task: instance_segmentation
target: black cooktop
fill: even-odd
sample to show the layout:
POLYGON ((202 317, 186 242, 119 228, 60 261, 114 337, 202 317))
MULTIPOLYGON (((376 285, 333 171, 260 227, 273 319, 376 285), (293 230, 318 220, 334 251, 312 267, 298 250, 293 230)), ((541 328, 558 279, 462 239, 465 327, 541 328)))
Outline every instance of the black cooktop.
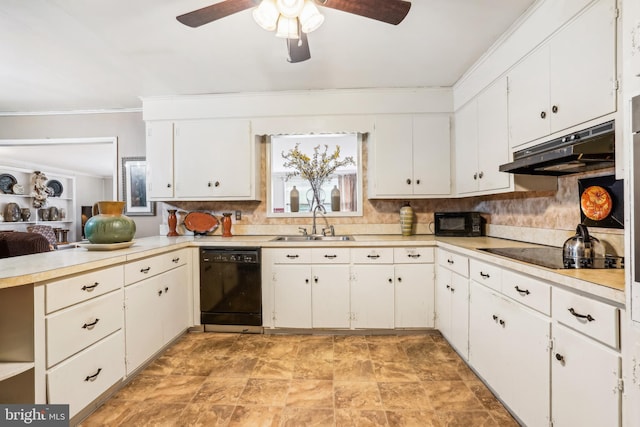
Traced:
POLYGON ((563 257, 563 249, 558 247, 545 246, 541 247, 513 247, 491 248, 479 248, 479 250, 485 251, 494 254, 552 269, 579 268, 624 268, 624 261, 622 257, 606 255, 604 258, 586 262, 577 261, 579 265, 577 267, 574 261, 570 260, 565 264, 563 257))

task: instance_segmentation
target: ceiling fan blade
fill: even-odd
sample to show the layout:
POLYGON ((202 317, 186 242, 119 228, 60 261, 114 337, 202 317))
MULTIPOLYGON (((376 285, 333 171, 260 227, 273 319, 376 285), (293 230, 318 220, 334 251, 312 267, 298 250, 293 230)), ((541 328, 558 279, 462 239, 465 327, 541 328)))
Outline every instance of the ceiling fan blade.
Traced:
POLYGON ((308 41, 306 33, 300 31, 300 39, 286 39, 287 44, 288 58, 287 57, 288 62, 293 63, 301 62, 310 59, 310 53, 308 41))
POLYGON ((407 15, 411 7, 411 2, 402 0, 315 0, 319 5, 354 14, 395 25, 399 24, 407 15))
POLYGON ((180 22, 186 25, 194 28, 242 11, 256 6, 255 0, 226 0, 179 16, 176 19, 180 22))

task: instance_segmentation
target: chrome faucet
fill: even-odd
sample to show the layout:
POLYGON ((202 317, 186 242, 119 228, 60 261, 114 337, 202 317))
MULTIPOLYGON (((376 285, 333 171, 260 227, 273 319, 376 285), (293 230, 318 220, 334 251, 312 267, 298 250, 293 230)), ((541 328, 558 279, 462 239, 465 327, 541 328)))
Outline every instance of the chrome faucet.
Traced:
POLYGON ((315 206, 313 210, 313 214, 312 235, 316 235, 317 233, 316 221, 317 213, 318 210, 321 210, 323 215, 327 212, 326 211, 323 205, 319 204, 315 206))

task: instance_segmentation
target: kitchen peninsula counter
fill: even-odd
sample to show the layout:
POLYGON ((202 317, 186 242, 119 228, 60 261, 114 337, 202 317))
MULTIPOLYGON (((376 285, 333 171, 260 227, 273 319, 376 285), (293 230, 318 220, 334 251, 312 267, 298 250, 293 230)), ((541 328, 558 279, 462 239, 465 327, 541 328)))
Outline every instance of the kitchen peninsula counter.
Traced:
POLYGON ((158 236, 136 239, 132 247, 111 251, 90 251, 83 247, 11 258, 0 259, 0 289, 45 281, 104 267, 120 264, 184 247, 215 246, 254 246, 267 248, 288 247, 332 247, 437 246, 460 252, 478 259, 505 267, 618 303, 624 305, 624 269, 550 269, 486 253, 478 248, 513 246, 540 246, 535 244, 490 237, 465 238, 459 237, 437 237, 433 235, 415 235, 411 236, 389 235, 355 235, 353 241, 309 241, 297 242, 272 240, 277 236, 237 236, 226 238, 219 236, 209 236, 197 237, 190 236, 170 237, 158 236))

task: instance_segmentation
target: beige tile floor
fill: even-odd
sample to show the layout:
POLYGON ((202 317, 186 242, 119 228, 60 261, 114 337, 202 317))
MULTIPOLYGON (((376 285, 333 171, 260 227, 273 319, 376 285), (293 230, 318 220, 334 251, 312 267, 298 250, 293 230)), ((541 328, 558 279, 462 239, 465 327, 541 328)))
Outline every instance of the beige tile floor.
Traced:
POLYGON ((83 422, 84 426, 379 426, 515 426, 519 425, 439 334, 366 336, 358 335, 252 335, 209 333, 189 333, 184 336, 83 422))

